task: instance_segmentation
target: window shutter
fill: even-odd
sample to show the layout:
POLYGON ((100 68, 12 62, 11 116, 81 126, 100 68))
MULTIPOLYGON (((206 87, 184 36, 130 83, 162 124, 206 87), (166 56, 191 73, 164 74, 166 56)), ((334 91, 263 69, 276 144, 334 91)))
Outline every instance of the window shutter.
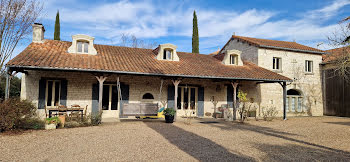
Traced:
POLYGON ((204 87, 199 87, 198 90, 198 116, 202 117, 203 115, 204 117, 204 87))
POLYGON ((166 50, 164 50, 163 53, 163 58, 165 61, 166 57, 166 50))
POLYGON ((233 87, 231 85, 227 85, 227 104, 228 108, 232 108, 233 106, 233 87))
POLYGON ((64 105, 67 106, 67 87, 68 81, 66 80, 61 80, 61 85, 60 100, 60 105, 64 105))
POLYGON ((39 89, 38 104, 38 109, 44 109, 46 104, 45 103, 46 86, 46 79, 40 79, 39 82, 39 89))
POLYGON ((126 85, 121 83, 121 90, 122 100, 120 104, 120 114, 123 114, 123 104, 125 103, 129 103, 129 85, 126 85))
POLYGON ((112 97, 111 106, 111 110, 117 110, 118 104, 118 90, 117 86, 112 86, 112 97))
POLYGON ((175 88, 174 86, 168 86, 167 99, 167 107, 170 108, 174 108, 175 104, 174 102, 175 88))
MULTIPOLYGON (((178 109, 181 109, 181 87, 178 87, 178 94, 177 105, 178 109)), ((175 91, 175 88, 174 89, 175 91)), ((175 93, 175 92, 174 91, 174 93, 175 93)))
POLYGON ((99 109, 98 107, 99 95, 99 84, 95 83, 97 84, 93 84, 92 87, 92 113, 98 113, 99 109))

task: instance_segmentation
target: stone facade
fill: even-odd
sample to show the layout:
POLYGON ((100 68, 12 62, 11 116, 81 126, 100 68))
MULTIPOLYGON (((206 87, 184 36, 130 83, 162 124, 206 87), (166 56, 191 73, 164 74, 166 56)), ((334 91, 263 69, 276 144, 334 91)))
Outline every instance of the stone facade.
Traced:
POLYGON ((225 46, 221 52, 226 52, 227 50, 231 50, 233 49, 238 50, 242 52, 241 57, 242 60, 244 60, 255 63, 256 65, 258 62, 258 58, 257 54, 258 52, 258 48, 256 46, 250 45, 241 41, 231 39, 226 46, 225 46))
MULTIPOLYGON (((22 74, 22 82, 21 99, 27 99, 32 101, 36 106, 38 105, 39 91, 39 80, 42 78, 49 78, 53 80, 58 79, 67 79, 67 106, 75 104, 83 106, 88 105, 87 113, 91 113, 92 109, 91 107, 92 103, 92 85, 99 83, 93 74, 84 72, 70 72, 29 70, 27 74, 22 74)), ((121 82, 129 85, 129 103, 134 103, 151 102, 160 104, 167 107, 167 94, 168 86, 173 85, 172 80, 164 80, 161 96, 159 101, 160 86, 161 82, 161 77, 141 76, 127 75, 119 76, 121 82), (150 93, 154 96, 154 100, 143 100, 142 97, 145 93, 150 93)), ((207 79, 184 78, 179 85, 181 87, 194 87, 199 86, 204 87, 204 114, 213 114, 215 106, 220 107, 227 104, 227 86, 231 86, 229 81, 220 81, 220 82, 207 79)), ((252 92, 257 91, 257 87, 256 82, 242 82, 239 87, 250 94, 247 96, 255 100, 259 97, 252 92)), ((119 118, 119 112, 120 108, 118 105, 118 110, 105 110, 102 117, 112 117, 119 118)), ((110 75, 105 82, 106 84, 116 82, 118 75, 110 75)), ((177 110, 177 115, 180 117, 190 113, 190 110, 177 110)), ((39 114, 44 118, 45 114, 44 109, 38 109, 39 114)), ((210 116, 204 115, 204 117, 212 117, 210 116)))
MULTIPOLYGON (((319 64, 322 63, 322 54, 315 54, 282 50, 260 48, 237 40, 231 40, 225 47, 223 51, 233 49, 242 50, 242 59, 252 62, 259 66, 278 73, 294 80, 292 83, 288 83, 287 90, 294 89, 301 93, 302 103, 302 111, 291 111, 291 101, 288 101, 288 115, 291 116, 307 115, 314 116, 323 116, 323 110, 322 93, 321 84, 321 73, 319 64), (281 58, 281 70, 277 71, 273 69, 273 57, 281 58), (305 61, 307 60, 313 62, 313 72, 311 73, 305 72, 305 61)), ((258 96, 256 101, 260 108, 261 109, 265 107, 270 107, 274 106, 279 111, 278 115, 283 116, 283 90, 281 85, 277 83, 265 83, 259 85, 256 92, 251 92, 253 96, 258 96)))

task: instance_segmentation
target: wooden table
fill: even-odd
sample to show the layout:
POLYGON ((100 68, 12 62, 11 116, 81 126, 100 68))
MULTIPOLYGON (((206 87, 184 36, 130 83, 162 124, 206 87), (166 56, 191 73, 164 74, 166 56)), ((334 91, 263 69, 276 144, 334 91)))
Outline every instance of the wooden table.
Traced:
MULTIPOLYGON (((81 112, 81 116, 83 119, 83 114, 84 108, 82 107, 72 107, 74 108, 70 107, 72 108, 67 108, 66 111, 60 111, 63 112, 70 112, 68 111, 72 112, 75 111, 79 111, 81 112)), ((50 107, 52 108, 47 108, 47 109, 49 112, 49 117, 53 116, 52 115, 52 112, 57 111, 58 113, 59 109, 58 107, 50 107)))

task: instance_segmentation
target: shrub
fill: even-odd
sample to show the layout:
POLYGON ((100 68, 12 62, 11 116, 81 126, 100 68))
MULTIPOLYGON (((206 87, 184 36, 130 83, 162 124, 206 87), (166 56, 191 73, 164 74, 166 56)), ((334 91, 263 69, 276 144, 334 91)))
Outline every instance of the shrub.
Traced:
POLYGON ((25 122, 32 121, 33 120, 29 120, 36 117, 36 108, 30 101, 26 100, 22 100, 22 101, 18 98, 11 98, 7 100, 0 103, 0 132, 3 131, 7 130, 20 128, 22 124, 23 125, 27 123, 25 122))
POLYGON ((263 118, 265 121, 272 121, 276 116, 278 112, 277 113, 276 107, 272 106, 270 107, 264 108, 263 106, 262 110, 263 118))
POLYGON ((243 122, 244 122, 244 121, 247 117, 247 111, 246 109, 247 105, 246 105, 248 100, 247 99, 247 93, 243 92, 244 91, 239 90, 237 97, 239 98, 239 106, 241 107, 237 108, 236 106, 236 108, 240 116, 240 121, 243 122))
POLYGON ((94 113, 90 115, 86 116, 82 117, 84 118, 79 118, 79 120, 70 120, 70 118, 67 119, 65 123, 65 127, 67 128, 82 127, 95 126, 101 124, 102 116, 102 111, 99 113, 94 113))
POLYGON ((46 123, 49 124, 56 124, 56 125, 60 123, 60 119, 57 117, 52 117, 50 118, 46 118, 46 123))
POLYGON ((65 127, 68 128, 80 127, 81 125, 79 122, 75 121, 69 121, 65 123, 65 127))
POLYGON ((34 118, 30 118, 23 120, 22 121, 20 125, 19 126, 20 129, 36 129, 34 130, 40 129, 44 129, 45 127, 45 121, 39 118, 35 117, 34 118))
POLYGON ((166 108, 164 111, 164 115, 173 116, 175 115, 176 112, 177 111, 172 108, 166 108))
POLYGON ((91 125, 95 126, 101 124, 102 118, 102 111, 99 111, 101 112, 91 114, 90 118, 91 122, 91 125))

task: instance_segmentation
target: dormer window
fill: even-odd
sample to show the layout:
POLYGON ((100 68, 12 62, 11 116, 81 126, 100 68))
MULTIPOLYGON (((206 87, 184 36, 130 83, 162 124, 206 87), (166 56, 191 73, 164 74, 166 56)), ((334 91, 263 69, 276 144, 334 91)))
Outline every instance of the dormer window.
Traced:
POLYGON ((157 51, 157 54, 156 59, 158 60, 160 60, 165 61, 163 60, 170 61, 179 61, 179 56, 177 54, 176 50, 177 46, 167 43, 169 44, 162 44, 157 47, 154 51, 157 51))
POLYGON ((72 45, 68 48, 68 52, 74 54, 85 54, 96 55, 97 53, 96 49, 94 47, 94 37, 93 37, 86 35, 81 34, 77 34, 72 36, 72 45))
POLYGON ((165 49, 163 55, 163 59, 166 60, 172 60, 172 53, 173 53, 171 49, 165 49))
POLYGON ((232 54, 234 55, 230 55, 230 64, 233 65, 238 65, 238 55, 232 54))
POLYGON ((241 54, 242 52, 238 50, 226 50, 224 54, 224 59, 223 57, 222 62, 224 65, 243 66, 243 62, 241 58, 241 54))
POLYGON ((88 51, 89 43, 85 41, 77 41, 77 52, 80 53, 88 53, 88 51))

